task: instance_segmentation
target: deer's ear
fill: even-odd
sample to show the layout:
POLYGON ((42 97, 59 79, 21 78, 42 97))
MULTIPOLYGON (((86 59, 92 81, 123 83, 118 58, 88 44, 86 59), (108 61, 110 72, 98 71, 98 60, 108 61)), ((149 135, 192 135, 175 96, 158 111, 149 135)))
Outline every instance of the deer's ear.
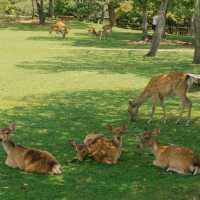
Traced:
POLYGON ((106 126, 108 130, 112 131, 113 129, 112 125, 109 124, 106 126))
POLYGON ((160 128, 156 128, 152 133, 153 136, 157 136, 160 135, 160 128))
POLYGON ((14 123, 10 125, 10 129, 11 131, 15 131, 16 129, 16 124, 14 123))

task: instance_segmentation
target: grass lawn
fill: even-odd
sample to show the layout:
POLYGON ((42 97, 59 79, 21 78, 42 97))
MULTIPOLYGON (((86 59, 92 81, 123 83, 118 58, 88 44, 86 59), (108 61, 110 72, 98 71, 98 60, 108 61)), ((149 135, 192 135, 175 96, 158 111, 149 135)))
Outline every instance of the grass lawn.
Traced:
POLYGON ((48 35, 48 26, 41 27, 34 25, 13 25, 0 28, 0 105, 0 116, 1 120, 0 127, 6 126, 13 122, 17 124, 16 134, 13 135, 13 140, 22 145, 48 150, 55 155, 64 167, 64 174, 60 176, 45 176, 34 174, 28 174, 17 169, 8 168, 4 163, 6 155, 1 147, 0 152, 0 200, 7 200, 103 200, 130 200, 134 199, 141 200, 188 200, 200 193, 200 176, 183 176, 173 173, 168 173, 152 165, 153 157, 149 150, 139 151, 136 145, 135 136, 146 129, 161 128, 160 142, 167 144, 171 143, 191 147, 200 154, 200 128, 199 124, 200 108, 199 100, 200 92, 190 93, 189 95, 193 103, 193 109, 192 116, 194 120, 190 127, 174 124, 180 100, 176 98, 167 99, 168 122, 164 124, 160 123, 161 109, 158 109, 155 119, 151 125, 147 126, 146 122, 151 106, 150 101, 140 109, 140 118, 134 123, 130 123, 127 111, 128 100, 136 96, 152 76, 174 70, 187 71, 193 73, 200 73, 200 67, 191 65, 193 53, 192 49, 175 44, 167 45, 161 45, 161 50, 156 58, 142 58, 148 49, 148 45, 138 44, 128 44, 128 40, 135 40, 140 38, 140 32, 118 28, 114 29, 113 36, 101 41, 92 36, 87 35, 87 24, 74 22, 71 25, 71 31, 68 39, 63 40, 62 38, 48 35), (67 160, 72 159, 75 154, 67 142, 71 137, 81 142, 86 134, 92 131, 99 131, 110 137, 109 133, 104 127, 109 123, 115 125, 128 124, 128 131, 124 138, 123 153, 119 163, 114 166, 99 164, 91 160, 87 160, 81 164, 64 164, 67 160))

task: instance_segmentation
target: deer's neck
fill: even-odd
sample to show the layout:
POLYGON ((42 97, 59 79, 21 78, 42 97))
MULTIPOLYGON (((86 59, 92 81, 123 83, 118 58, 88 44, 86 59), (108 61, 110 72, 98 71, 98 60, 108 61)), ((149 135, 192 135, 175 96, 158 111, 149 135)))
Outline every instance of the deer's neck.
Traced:
POLYGON ((6 153, 9 154, 11 150, 12 151, 15 147, 16 145, 11 141, 9 139, 8 141, 2 142, 2 145, 6 153))
POLYGON ((113 137, 113 142, 115 145, 116 146, 120 148, 121 148, 122 144, 122 137, 113 137))
POLYGON ((138 97, 136 100, 137 105, 140 106, 145 102, 146 102, 149 97, 150 97, 149 92, 148 93, 145 89, 138 97))
POLYGON ((152 145, 152 152, 156 157, 158 155, 160 147, 160 143, 158 141, 154 141, 152 145))

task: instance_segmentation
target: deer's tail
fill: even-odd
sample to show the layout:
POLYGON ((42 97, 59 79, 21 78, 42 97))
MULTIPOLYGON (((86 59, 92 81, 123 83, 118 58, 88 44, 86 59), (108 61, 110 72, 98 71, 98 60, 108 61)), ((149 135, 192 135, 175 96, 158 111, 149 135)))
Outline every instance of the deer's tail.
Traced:
POLYGON ((190 89, 190 86, 194 85, 192 84, 200 85, 200 75, 188 73, 187 75, 188 77, 187 82, 190 89))

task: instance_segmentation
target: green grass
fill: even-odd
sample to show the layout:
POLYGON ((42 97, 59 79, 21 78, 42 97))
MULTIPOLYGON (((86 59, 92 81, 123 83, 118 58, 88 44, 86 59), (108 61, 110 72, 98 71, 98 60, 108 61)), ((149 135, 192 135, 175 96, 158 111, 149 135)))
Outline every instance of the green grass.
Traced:
POLYGON ((42 27, 34 25, 13 25, 3 26, 0 30, 0 42, 1 46, 0 57, 0 89, 1 93, 0 104, 0 114, 1 122, 0 127, 4 127, 13 122, 17 124, 16 134, 13 135, 13 140, 20 144, 42 149, 46 149, 53 153, 63 165, 65 171, 62 176, 45 176, 34 174, 28 174, 20 170, 8 168, 4 163, 5 157, 4 151, 0 148, 0 200, 43 200, 47 199, 52 200, 102 200, 127 200, 132 199, 147 200, 189 200, 193 196, 198 195, 200 185, 199 176, 183 176, 173 173, 168 173, 152 165, 153 155, 146 149, 143 153, 137 149, 135 136, 146 129, 161 128, 160 142, 165 143, 172 143, 191 147, 200 153, 199 119, 200 113, 200 107, 199 102, 200 92, 190 93, 190 97, 193 102, 193 111, 192 115, 194 120, 190 127, 175 124, 179 102, 178 98, 168 98, 166 102, 169 117, 167 124, 160 123, 161 111, 159 107, 154 122, 147 127, 146 122, 151 106, 149 102, 141 108, 140 117, 135 123, 130 123, 127 112, 127 101, 138 94, 152 76, 174 70, 186 71, 200 74, 200 67, 191 65, 193 50, 176 45, 162 45, 161 50, 156 58, 142 58, 148 49, 148 45, 127 45, 128 40, 137 40, 141 37, 140 32, 116 28, 114 30, 113 35, 102 41, 98 41, 95 37, 86 35, 88 24, 73 22, 71 26, 71 31, 68 38, 64 40, 59 37, 49 36, 47 26, 42 27), (128 131, 124 138, 123 154, 118 164, 114 166, 99 164, 90 159, 80 164, 65 165, 65 161, 73 158, 74 153, 67 141, 72 138, 81 142, 86 134, 92 131, 98 131, 104 133, 109 137, 109 132, 104 128, 108 122, 115 125, 128 124, 128 131))

